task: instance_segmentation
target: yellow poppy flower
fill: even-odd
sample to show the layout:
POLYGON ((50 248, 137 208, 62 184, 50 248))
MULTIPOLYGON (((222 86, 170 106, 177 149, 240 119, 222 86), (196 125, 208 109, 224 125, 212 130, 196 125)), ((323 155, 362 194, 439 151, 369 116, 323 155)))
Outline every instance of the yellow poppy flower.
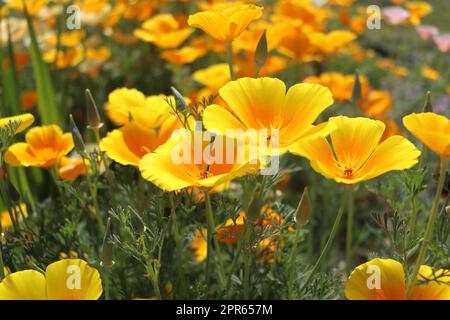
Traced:
MULTIPOLYGON (((405 274, 402 264, 397 261, 390 259, 382 259, 376 258, 355 268, 348 279, 345 288, 345 294, 348 300, 406 300, 406 295, 405 274)), ((439 281, 432 281, 433 277, 433 271, 431 267, 422 265, 417 278, 417 283, 412 291, 411 300, 450 300, 450 276, 446 276, 449 272, 445 273, 442 269, 434 272, 434 277, 438 277, 439 281)))
POLYGON ((60 179, 64 180, 73 181, 77 179, 77 178, 86 174, 86 166, 88 166, 88 170, 90 169, 89 167, 90 163, 86 159, 86 163, 81 159, 72 159, 68 157, 62 157, 59 163, 59 175, 60 179))
POLYGON ((285 84, 281 80, 274 78, 242 78, 235 81, 231 81, 219 90, 220 97, 225 101, 232 112, 223 107, 214 104, 207 107, 204 112, 203 118, 205 126, 208 130, 225 135, 228 129, 242 130, 253 129, 257 130, 264 129, 268 130, 275 129, 279 130, 278 135, 278 147, 280 152, 284 152, 300 140, 310 136, 314 133, 319 134, 326 131, 322 125, 320 131, 312 125, 322 111, 329 107, 334 102, 330 91, 326 87, 316 84, 309 84, 305 83, 294 85, 286 92, 285 84))
MULTIPOLYGON (((158 147, 155 151, 144 156, 139 163, 139 167, 143 178, 151 182, 160 188, 166 191, 174 191, 189 187, 210 188, 217 186, 249 173, 255 173, 259 168, 259 162, 247 156, 240 162, 238 157, 241 151, 246 152, 244 149, 238 150, 239 143, 235 142, 228 144, 228 140, 216 135, 215 141, 222 140, 223 149, 216 152, 215 147, 211 152, 211 156, 215 158, 221 157, 222 161, 213 161, 213 163, 208 163, 210 159, 206 158, 205 154, 212 146, 208 139, 202 139, 202 136, 196 137, 194 133, 186 130, 181 129, 164 144, 158 147), (234 148, 233 155, 233 159, 228 159, 227 155, 231 154, 230 148, 234 148), (203 140, 202 145, 198 146, 199 143, 194 138, 203 140)), ((217 146, 217 141, 213 143, 217 146)))
POLYGON ((202 229, 200 230, 196 230, 194 239, 192 240, 191 247, 194 251, 194 255, 197 262, 201 262, 205 260, 207 257, 207 231, 206 229, 202 229))
POLYGON ((201 29, 217 40, 224 41, 231 41, 238 37, 247 27, 254 20, 258 19, 262 16, 263 8, 250 4, 248 5, 242 5, 228 8, 218 11, 206 11, 197 13, 189 16, 188 24, 193 27, 201 29))
POLYGON ((11 0, 6 3, 6 4, 8 8, 13 9, 20 12, 25 12, 25 6, 28 12, 31 16, 35 15, 50 1, 48 0, 29 0, 25 1, 21 0, 11 0))
POLYGON ((191 63, 196 60, 203 56, 207 53, 203 48, 199 48, 188 46, 186 46, 179 49, 171 50, 164 51, 161 55, 162 58, 172 63, 177 65, 181 65, 191 63))
POLYGON ((313 139, 308 139, 290 151, 294 153, 303 156, 310 160, 313 169, 327 178, 332 179, 339 183, 351 185, 374 178, 390 171, 408 169, 417 163, 420 152, 412 143, 402 136, 393 136, 380 143, 381 138, 385 130, 385 124, 381 121, 364 118, 350 118, 343 116, 330 118, 329 122, 331 127, 331 146, 326 138, 320 137, 313 139))
MULTIPOLYGON (((0 212, 0 216, 2 228, 7 229, 13 226, 12 225, 11 217, 8 210, 4 210, 3 212, 0 212)), ((22 216, 20 213, 23 213, 23 215, 26 218, 28 215, 26 204, 20 204, 20 208, 19 206, 16 206, 16 212, 19 212, 19 220, 20 218, 21 220, 22 216)))
POLYGON ((45 275, 35 270, 25 270, 9 274, 0 283, 0 300, 96 300, 102 295, 102 285, 99 272, 94 268, 90 267, 85 261, 78 259, 65 259, 51 264, 46 268, 45 275))
POLYGON ((218 64, 212 65, 206 68, 195 71, 192 76, 194 80, 203 85, 209 89, 216 92, 231 79, 230 74, 229 67, 227 63, 220 63, 218 64))
POLYGON ((144 126, 150 128, 154 128, 160 125, 169 116, 171 111, 166 99, 171 100, 173 104, 175 99, 171 96, 159 95, 146 97, 143 93, 135 89, 119 88, 110 93, 108 97, 108 101, 105 107, 108 116, 115 125, 123 125, 127 123, 132 119, 140 123, 144 126))
POLYGON ((20 142, 12 145, 7 151, 5 155, 5 161, 12 165, 29 167, 27 166, 40 167, 50 167, 59 162, 62 157, 70 152, 74 146, 71 133, 67 133, 63 134, 61 128, 56 125, 48 125, 50 126, 35 127, 29 130, 25 136, 26 142, 20 142))
POLYGON ((389 112, 392 108, 393 102, 390 94, 386 91, 376 90, 372 90, 368 95, 366 100, 362 100, 359 106, 359 108, 363 110, 368 116, 373 117, 379 118, 389 112))
POLYGON ((190 28, 183 28, 178 20, 171 14, 159 14, 144 22, 141 27, 134 31, 134 35, 143 41, 150 42, 161 48, 175 48, 182 44, 190 35, 194 30, 190 28))
POLYGON ((428 66, 424 66, 422 69, 422 76, 427 79, 430 80, 439 80, 440 78, 440 73, 436 70, 428 66))
POLYGON ((30 126, 34 121, 35 120, 33 115, 28 113, 16 116, 1 118, 0 119, 0 129, 2 129, 8 126, 13 123, 18 123, 18 126, 14 134, 20 133, 30 126))
POLYGON ((335 30, 328 33, 316 32, 308 33, 307 35, 311 43, 319 49, 319 51, 325 54, 330 54, 338 52, 340 49, 352 41, 356 39, 356 35, 350 31, 342 30, 335 30))
POLYGON ((410 16, 409 16, 408 20, 412 25, 416 25, 420 24, 422 18, 427 15, 433 11, 433 7, 428 3, 424 1, 408 1, 405 5, 405 6, 408 11, 410 16))
POLYGON ((403 117, 403 123, 408 130, 417 138, 433 151, 439 155, 445 157, 450 157, 450 121, 447 117, 429 112, 427 113, 420 113, 418 114, 414 113, 403 117))
POLYGON ((133 121, 120 128, 108 133, 106 137, 101 140, 100 145, 100 150, 106 153, 113 160, 123 165, 131 165, 136 167, 139 165, 139 161, 147 154, 155 150, 158 145, 157 142, 157 137, 154 129, 145 128, 133 121))

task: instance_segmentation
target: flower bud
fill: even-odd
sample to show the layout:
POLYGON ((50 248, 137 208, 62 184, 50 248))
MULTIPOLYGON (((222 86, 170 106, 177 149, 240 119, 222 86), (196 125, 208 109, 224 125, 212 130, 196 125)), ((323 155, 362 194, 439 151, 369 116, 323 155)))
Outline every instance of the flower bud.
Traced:
POLYGON ((431 101, 431 93, 432 92, 428 91, 426 96, 426 100, 423 108, 423 112, 430 112, 434 111, 431 109, 433 109, 431 101))
POLYGON ((86 108, 87 116, 88 128, 93 129, 99 129, 103 126, 103 122, 101 120, 97 106, 95 102, 89 89, 86 89, 85 93, 86 95, 86 108))
POLYGON ((259 41, 255 52, 255 56, 254 61, 256 65, 257 69, 257 74, 258 74, 261 68, 265 65, 268 55, 268 47, 267 42, 266 31, 265 29, 259 41))
POLYGON ((297 225, 302 226, 306 225, 309 221, 310 216, 311 212, 311 203, 309 195, 308 189, 306 186, 305 188, 301 198, 295 213, 295 221, 297 225))
POLYGON ((360 102, 361 98, 361 84, 360 79, 359 72, 357 69, 355 72, 355 77, 353 89, 352 94, 352 101, 354 106, 357 107, 360 102))
POLYGON ((82 137, 80 132, 75 123, 71 114, 70 117, 70 129, 72 136, 74 142, 75 148, 80 154, 85 152, 85 145, 82 137))

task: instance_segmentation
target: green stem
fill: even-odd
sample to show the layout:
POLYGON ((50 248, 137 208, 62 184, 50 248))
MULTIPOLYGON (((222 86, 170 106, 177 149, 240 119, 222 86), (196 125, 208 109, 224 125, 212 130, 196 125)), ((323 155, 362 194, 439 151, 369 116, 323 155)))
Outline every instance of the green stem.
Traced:
POLYGON ((348 189, 348 204, 347 223, 346 246, 346 270, 349 271, 351 266, 352 258, 352 249, 353 235, 354 213, 354 190, 353 186, 349 186, 348 189))
POLYGON ((300 229, 298 225, 296 228, 294 242, 289 260, 288 266, 287 268, 289 277, 288 288, 288 297, 289 299, 293 299, 293 295, 294 289, 296 282, 294 268, 295 259, 298 253, 298 244, 300 240, 300 229))
POLYGON ((450 158, 441 157, 440 164, 440 174, 437 186, 435 195, 426 229, 424 235, 421 247, 412 273, 409 279, 407 288, 407 292, 406 297, 409 299, 411 296, 414 287, 417 280, 417 276, 419 272, 420 268, 424 262, 427 249, 432 236, 433 228, 437 215, 439 205, 439 201, 444 187, 445 179, 450 158))
POLYGON ((416 195, 413 195, 411 201, 412 214, 411 215, 409 230, 409 234, 407 238, 407 241, 406 245, 408 246, 414 238, 415 237, 416 225, 416 224, 418 213, 416 206, 416 195))
POLYGON ((319 269, 332 244, 337 232, 339 228, 340 222, 342 218, 346 204, 346 200, 348 199, 348 194, 349 190, 347 189, 344 196, 342 198, 341 204, 339 209, 333 226, 327 241, 317 261, 312 270, 308 276, 300 290, 302 293, 309 284, 314 275, 319 269))
POLYGON ((236 76, 234 68, 233 58, 233 54, 232 41, 230 41, 226 43, 227 56, 227 60, 229 67, 230 74, 231 80, 236 80, 236 76))

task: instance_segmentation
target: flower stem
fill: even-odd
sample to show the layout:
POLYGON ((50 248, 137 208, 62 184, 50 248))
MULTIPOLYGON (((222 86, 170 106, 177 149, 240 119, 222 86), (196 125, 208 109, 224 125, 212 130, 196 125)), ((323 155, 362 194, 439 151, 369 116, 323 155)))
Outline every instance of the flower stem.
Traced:
POLYGON ((236 80, 236 77, 234 69, 233 58, 233 54, 232 41, 230 41, 226 43, 227 56, 227 60, 229 67, 230 74, 231 80, 236 80))
POLYGON ((426 251, 432 236, 433 228, 437 215, 439 205, 439 201, 443 190, 447 170, 450 159, 445 157, 441 157, 440 164, 440 174, 437 186, 436 191, 429 218, 424 235, 420 250, 412 273, 409 279, 407 289, 407 293, 406 295, 408 299, 411 297, 412 291, 414 287, 417 280, 417 276, 419 272, 420 266, 424 263, 426 251))
POLYGON ((346 246, 346 270, 349 271, 351 266, 352 258, 352 247, 353 235, 354 213, 354 190, 353 186, 349 186, 348 189, 348 204, 347 223, 346 246))
POLYGON ((300 290, 301 293, 306 289, 314 275, 318 270, 323 260, 327 254, 332 244, 337 232, 339 228, 340 222, 342 218, 347 201, 349 189, 347 189, 342 199, 341 204, 339 209, 333 226, 327 241, 317 261, 300 290))

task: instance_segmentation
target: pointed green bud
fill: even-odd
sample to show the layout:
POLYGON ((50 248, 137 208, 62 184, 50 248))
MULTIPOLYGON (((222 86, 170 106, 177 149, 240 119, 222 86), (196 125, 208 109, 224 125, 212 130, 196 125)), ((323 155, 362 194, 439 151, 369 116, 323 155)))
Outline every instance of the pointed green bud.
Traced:
POLYGON ((305 188, 295 213, 295 221, 297 225, 301 226, 305 226, 309 221, 312 209, 311 202, 309 195, 308 189, 306 186, 305 188))
POLYGON ((85 152, 85 145, 82 137, 80 132, 75 123, 71 114, 70 117, 70 129, 76 150, 81 154, 85 152))
POLYGON ((426 95, 426 100, 423 108, 423 112, 433 112, 433 109, 431 101, 431 93, 429 90, 426 95))
POLYGON ((89 89, 86 89, 85 93, 86 97, 86 112, 87 116, 88 128, 93 129, 99 129, 103 126, 97 106, 93 97, 89 89))
POLYGON ((265 29, 263 33, 259 40, 255 53, 254 61, 256 65, 257 70, 257 74, 259 74, 260 69, 265 65, 268 55, 268 49, 266 31, 265 29))
POLYGON ((189 108, 183 96, 182 95, 175 87, 171 86, 170 88, 175 98, 175 101, 177 110, 183 111, 184 112, 189 111, 189 108))

